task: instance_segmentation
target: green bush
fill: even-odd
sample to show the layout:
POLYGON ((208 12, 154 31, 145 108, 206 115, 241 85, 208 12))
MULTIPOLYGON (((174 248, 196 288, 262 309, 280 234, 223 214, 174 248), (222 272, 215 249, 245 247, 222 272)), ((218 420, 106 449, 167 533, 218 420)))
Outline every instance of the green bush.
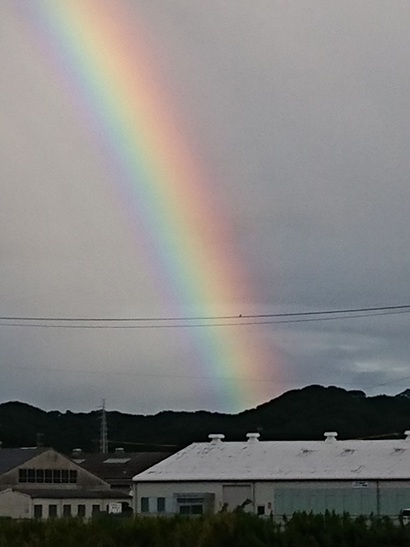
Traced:
POLYGON ((167 518, 136 517, 132 519, 118 519, 107 516, 88 521, 82 521, 78 519, 66 519, 47 521, 28 520, 22 521, 0 519, 0 547, 398 547, 410 545, 410 527, 397 524, 386 518, 350 518, 348 514, 340 515, 328 512, 323 514, 296 513, 293 517, 279 522, 269 519, 264 519, 248 514, 234 514, 226 513, 196 518, 178 516, 167 518))

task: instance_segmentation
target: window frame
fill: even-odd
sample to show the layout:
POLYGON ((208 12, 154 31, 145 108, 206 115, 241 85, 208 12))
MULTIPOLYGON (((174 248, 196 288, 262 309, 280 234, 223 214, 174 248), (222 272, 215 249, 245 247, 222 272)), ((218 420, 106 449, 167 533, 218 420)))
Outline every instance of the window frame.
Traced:
POLYGON ((48 518, 58 518, 58 508, 57 504, 49 504, 48 507, 48 518))
POLYGON ((150 508, 149 497, 141 497, 140 503, 141 509, 141 513, 148 513, 150 512, 150 508))
POLYGON ((66 518, 70 518, 72 515, 72 508, 71 504, 63 504, 62 509, 62 516, 66 518))
POLYGON ((34 519, 42 519, 43 517, 43 505, 41 504, 34 504, 33 509, 33 515, 34 519))
POLYGON ((157 497, 157 513, 165 513, 166 511, 166 498, 161 496, 162 497, 157 497))
POLYGON ((85 518, 86 516, 86 505, 84 504, 78 504, 77 507, 77 516, 81 518, 85 518))

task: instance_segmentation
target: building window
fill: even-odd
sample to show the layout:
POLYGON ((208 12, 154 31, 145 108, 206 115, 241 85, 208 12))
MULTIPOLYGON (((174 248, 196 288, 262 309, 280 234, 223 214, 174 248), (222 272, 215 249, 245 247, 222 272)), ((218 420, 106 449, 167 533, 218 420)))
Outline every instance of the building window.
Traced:
POLYGON ((165 512, 165 497, 158 497, 157 500, 157 511, 158 513, 162 513, 165 512))
POLYGON ((44 469, 36 469, 35 472, 35 482, 38 483, 44 483, 44 469))
POLYGON ((142 497, 141 500, 141 511, 142 513, 146 513, 149 512, 149 498, 147 497, 142 497))
POLYGON ((56 484, 65 483, 77 483, 77 470, 45 469, 37 469, 33 468, 27 469, 21 468, 23 469, 19 469, 19 475, 18 479, 19 483, 52 483, 56 484))
POLYGON ((86 506, 83 504, 79 504, 77 510, 77 516, 82 518, 85 517, 86 511, 86 506))
POLYGON ((61 483, 61 470, 57 469, 53 469, 52 472, 52 479, 53 483, 57 484, 61 483))
POLYGON ((264 505, 261 505, 257 506, 257 515, 259 516, 261 516, 265 515, 265 507, 264 505))
POLYGON ((71 506, 72 505, 67 504, 63 505, 63 517, 71 517, 71 506))
POLYGON ((48 517, 51 518, 56 518, 57 516, 57 505, 53 504, 50 504, 48 507, 48 517))
POLYGON ((34 518, 39 519, 41 519, 43 514, 43 509, 42 505, 36 505, 38 504, 34 505, 34 518))
POLYGON ((92 505, 92 514, 95 514, 100 512, 100 505, 96 504, 94 505, 92 505))
POLYGON ((68 483, 69 481, 69 470, 62 470, 61 475, 61 482, 64 483, 68 483))
POLYGON ((19 469, 19 483, 26 483, 27 481, 27 469, 19 469))
POLYGON ((203 513, 203 505, 201 504, 196 504, 188 505, 184 504, 179 506, 179 513, 182 515, 202 515, 203 513))
POLYGON ((176 500, 179 513, 185 515, 200 515, 206 512, 210 512, 213 510, 214 498, 214 494, 206 493, 202 494, 176 494, 176 500))

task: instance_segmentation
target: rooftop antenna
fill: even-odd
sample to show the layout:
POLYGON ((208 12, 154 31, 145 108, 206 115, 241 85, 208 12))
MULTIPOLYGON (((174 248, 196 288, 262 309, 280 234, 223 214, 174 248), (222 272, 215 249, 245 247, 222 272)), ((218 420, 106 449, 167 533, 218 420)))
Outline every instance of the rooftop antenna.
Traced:
POLYGON ((105 404, 105 399, 103 399, 102 404, 101 424, 100 433, 100 452, 103 453, 107 453, 108 451, 108 431, 106 415, 105 404))

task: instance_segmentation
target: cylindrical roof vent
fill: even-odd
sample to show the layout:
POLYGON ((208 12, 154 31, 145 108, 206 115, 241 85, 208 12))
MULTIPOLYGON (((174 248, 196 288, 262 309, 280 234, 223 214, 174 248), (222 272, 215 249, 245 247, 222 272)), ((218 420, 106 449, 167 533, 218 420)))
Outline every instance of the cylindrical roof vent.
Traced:
POLYGON ((325 438, 325 442, 335 442, 337 441, 337 437, 338 433, 333 431, 331 432, 325 432, 324 434, 325 438))
POLYGON ((258 442, 259 437, 260 439, 260 434, 258 433, 247 433, 246 436, 248 440, 248 442, 258 442))
POLYGON ((225 435, 223 434, 209 434, 208 437, 210 440, 212 444, 217 444, 221 442, 225 437, 225 435))
POLYGON ((410 430, 407 430, 405 431, 404 432, 405 437, 406 435, 405 440, 410 441, 410 430))

